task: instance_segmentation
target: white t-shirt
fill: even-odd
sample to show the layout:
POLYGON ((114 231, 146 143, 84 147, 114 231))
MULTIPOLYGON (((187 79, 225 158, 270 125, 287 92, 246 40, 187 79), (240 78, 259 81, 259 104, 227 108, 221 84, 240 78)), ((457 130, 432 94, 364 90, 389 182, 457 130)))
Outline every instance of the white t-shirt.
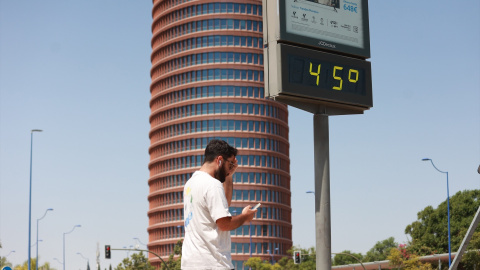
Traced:
POLYGON ((187 182, 184 188, 184 215, 185 237, 182 248, 181 268, 186 270, 189 269, 232 269, 234 268, 231 262, 231 240, 229 231, 221 231, 216 224, 216 220, 225 217, 231 216, 222 183, 205 172, 200 171, 196 171, 187 182))

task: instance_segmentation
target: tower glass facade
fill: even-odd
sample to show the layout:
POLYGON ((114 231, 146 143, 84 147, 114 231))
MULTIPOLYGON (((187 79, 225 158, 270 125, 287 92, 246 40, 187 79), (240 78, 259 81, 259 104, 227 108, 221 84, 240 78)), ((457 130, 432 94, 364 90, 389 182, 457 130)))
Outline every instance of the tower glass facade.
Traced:
MULTIPOLYGON (((258 0, 237 0, 225 1, 203 0, 153 0, 152 46, 150 140, 149 217, 149 249, 166 259, 173 253, 175 244, 184 237, 183 187, 194 171, 198 170, 203 162, 204 148, 212 138, 223 139, 239 150, 237 158, 239 167, 233 177, 234 189, 230 212, 235 215, 247 205, 262 203, 253 221, 231 232, 232 240, 232 258, 236 269, 244 269, 243 263, 250 257, 260 257, 265 260, 279 260, 292 245, 289 143, 288 138, 288 113, 287 106, 264 98, 262 2, 258 0)), ((150 262, 158 268, 161 261, 150 255, 150 262)))

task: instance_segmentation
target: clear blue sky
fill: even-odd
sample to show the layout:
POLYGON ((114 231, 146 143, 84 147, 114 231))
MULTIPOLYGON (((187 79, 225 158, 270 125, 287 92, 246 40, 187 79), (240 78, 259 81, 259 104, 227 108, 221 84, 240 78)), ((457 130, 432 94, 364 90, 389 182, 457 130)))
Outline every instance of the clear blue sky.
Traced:
MULTIPOLYGON (((152 1, 113 0, 91 1, 24 1, 0 0, 0 225, 1 257, 15 250, 7 259, 15 265, 27 260, 30 129, 44 129, 43 133, 35 133, 33 147, 33 183, 32 240, 36 239, 36 220, 42 216, 47 208, 55 208, 40 223, 40 261, 48 261, 58 269, 63 267, 52 258, 62 259, 62 236, 78 223, 83 226, 66 236, 67 269, 84 269, 86 261, 75 253, 80 252, 95 266, 96 242, 100 244, 102 269, 111 264, 115 267, 127 253, 114 250, 111 261, 104 260, 103 247, 106 243, 119 248, 135 245, 134 236, 147 243, 148 154, 151 16, 152 1)), ((400 243, 406 242, 405 227, 416 219, 417 212, 429 205, 436 207, 446 198, 446 177, 421 159, 431 157, 439 169, 450 172, 450 196, 459 191, 480 188, 480 176, 476 171, 480 162, 480 2, 476 0, 446 1, 397 1, 369 0, 374 107, 362 115, 330 116, 332 252, 347 250, 364 253, 377 242, 392 236, 400 243)), ((304 192, 314 189, 313 168, 313 115, 290 107, 290 136, 293 236, 294 244, 307 248, 314 245, 314 197, 304 192)))

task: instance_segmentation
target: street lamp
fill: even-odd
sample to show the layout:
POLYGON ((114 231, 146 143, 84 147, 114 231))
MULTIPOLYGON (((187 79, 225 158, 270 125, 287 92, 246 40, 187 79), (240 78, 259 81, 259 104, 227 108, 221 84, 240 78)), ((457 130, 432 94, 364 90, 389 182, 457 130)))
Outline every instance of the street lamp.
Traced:
POLYGON ((177 231, 181 231, 179 233, 179 237, 182 237, 183 235, 183 228, 182 230, 183 226, 184 225, 178 225, 176 226, 177 230, 177 231))
POLYGON ((77 252, 77 254, 81 256, 83 259, 87 260, 87 265, 88 267, 87 268, 89 269, 89 259, 84 257, 80 252, 77 252))
POLYGON ((42 130, 38 129, 34 129, 32 130, 31 131, 31 144, 30 163, 30 179, 29 198, 29 219, 28 246, 28 270, 31 270, 31 207, 32 201, 31 203, 32 193, 32 163, 33 143, 33 133, 36 132, 42 132, 42 130))
POLYGON ((447 178, 447 210, 448 228, 448 240, 449 258, 449 268, 451 264, 451 242, 450 223, 450 219, 449 208, 450 210, 449 201, 449 189, 448 172, 445 172, 440 170, 434 165, 433 161, 429 158, 425 158, 421 160, 424 161, 430 161, 434 168, 438 171, 442 173, 445 173, 447 178))
POLYGON ((15 253, 15 250, 13 250, 9 252, 5 257, 6 259, 11 253, 15 253))
POLYGON ((132 239, 136 240, 141 244, 147 247, 147 248, 149 247, 145 244, 141 242, 139 238, 136 237, 132 239))
MULTIPOLYGON (((7 263, 6 259, 11 253, 15 253, 15 250, 10 251, 5 257, 4 255, 5 261, 5 263, 7 263)), ((0 268, 4 269, 3 268, 3 266, 2 263, 1 265, 2 261, 0 261, 0 268)))
POLYGON ((54 258, 52 259, 55 260, 61 264, 64 265, 64 263, 59 260, 60 259, 54 258))
POLYGON ((315 192, 313 191, 306 191, 307 194, 312 193, 310 194, 315 194, 315 192))
MULTIPOLYGON (((274 254, 273 255, 269 249, 267 249, 267 252, 271 255, 272 259, 272 266, 274 263, 274 257, 273 259, 274 255, 274 254)), ((279 249, 280 248, 275 248, 273 253, 275 253, 275 251, 278 251, 279 249)))
POLYGON ((32 247, 39 245, 38 244, 38 242, 44 242, 42 241, 44 240, 41 239, 37 240, 38 241, 34 244, 30 246, 32 247))
POLYGON ((69 234, 74 231, 76 227, 81 227, 81 225, 75 225, 72 229, 71 231, 64 233, 63 234, 63 270, 65 270, 65 266, 66 262, 65 257, 65 235, 68 234, 69 234))
POLYGON ((37 219, 37 236, 36 257, 36 270, 38 270, 38 264, 39 266, 38 257, 38 243, 39 239, 38 241, 39 229, 39 221, 45 217, 48 211, 54 211, 52 210, 54 209, 50 208, 46 210, 44 215, 39 219, 37 219))

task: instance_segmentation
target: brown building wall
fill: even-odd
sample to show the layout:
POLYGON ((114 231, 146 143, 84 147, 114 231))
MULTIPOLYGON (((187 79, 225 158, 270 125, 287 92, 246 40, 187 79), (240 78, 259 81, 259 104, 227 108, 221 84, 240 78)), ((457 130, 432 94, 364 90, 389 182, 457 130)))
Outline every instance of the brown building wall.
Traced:
MULTIPOLYGON (((286 106, 264 98, 263 67, 263 45, 262 4, 260 0, 239 0, 225 1, 203 0, 153 0, 153 8, 151 70, 150 160, 149 197, 149 236, 148 249, 167 259, 173 252, 174 245, 183 238, 183 186, 194 171, 198 169, 203 161, 204 148, 209 140, 215 138, 223 139, 238 148, 239 167, 234 176, 234 194, 230 211, 234 214, 241 211, 244 206, 262 202, 261 207, 251 225, 247 224, 232 232, 232 257, 236 269, 242 269, 243 262, 250 258, 250 248, 253 256, 268 260, 272 259, 271 252, 276 260, 285 255, 292 243, 289 143, 288 138, 288 112, 286 106)), ((150 255, 150 261, 159 268, 161 261, 150 255)))

